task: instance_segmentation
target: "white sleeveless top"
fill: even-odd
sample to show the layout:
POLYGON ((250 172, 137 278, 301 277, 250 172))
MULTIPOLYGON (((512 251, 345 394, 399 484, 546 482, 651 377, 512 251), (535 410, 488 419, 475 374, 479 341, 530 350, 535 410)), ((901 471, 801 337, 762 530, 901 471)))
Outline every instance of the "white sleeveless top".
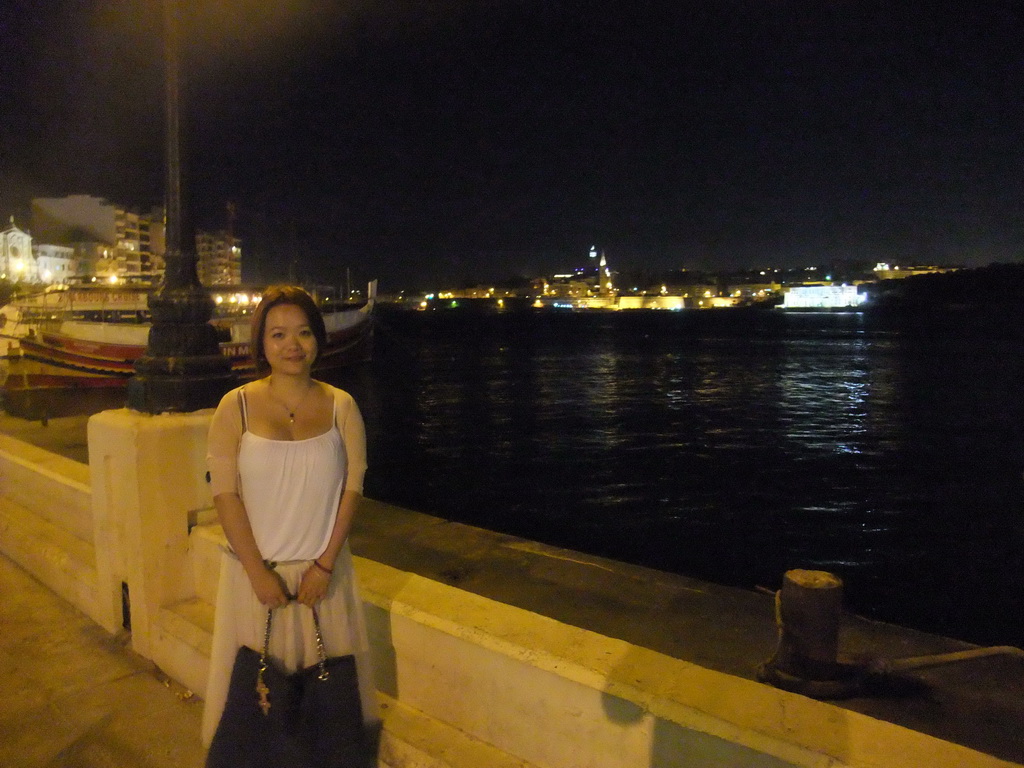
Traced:
POLYGON ((287 441, 264 438, 248 431, 244 391, 242 395, 243 429, 238 454, 238 473, 241 495, 260 553, 266 561, 312 560, 324 552, 332 533, 348 468, 346 450, 336 425, 336 406, 330 430, 318 436, 303 440, 287 441))

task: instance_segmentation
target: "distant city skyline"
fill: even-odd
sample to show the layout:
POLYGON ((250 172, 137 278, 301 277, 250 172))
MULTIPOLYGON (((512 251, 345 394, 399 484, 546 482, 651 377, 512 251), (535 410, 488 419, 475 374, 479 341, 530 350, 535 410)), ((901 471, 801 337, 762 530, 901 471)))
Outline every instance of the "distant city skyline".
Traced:
MULTIPOLYGON (((12 216, 8 230, 0 233, 0 279, 63 283, 103 279, 159 279, 162 274, 163 236, 162 209, 158 207, 143 215, 106 199, 85 195, 75 195, 64 198, 35 198, 31 202, 30 228, 19 227, 12 216), (15 244, 14 250, 31 251, 41 261, 34 269, 25 264, 23 257, 7 253, 8 242, 3 237, 10 233, 12 237, 27 237, 28 246, 15 244), (55 259, 66 263, 52 269, 48 262, 55 259), (156 237, 151 254, 150 238, 156 237)), ((599 280, 607 291, 624 292, 647 291, 661 281, 684 285, 688 279, 700 281, 800 283, 806 281, 841 282, 898 277, 959 268, 963 265, 834 260, 830 263, 776 267, 769 265, 696 269, 674 267, 649 269, 635 268, 620 270, 609 263, 604 249, 592 244, 584 257, 574 256, 554 271, 538 274, 507 274, 491 279, 467 274, 457 280, 436 280, 429 285, 391 284, 384 293, 425 293, 497 286, 511 286, 539 280, 599 280)), ((204 285, 245 284, 254 285, 283 280, 280 275, 266 280, 242 269, 241 242, 229 229, 213 233, 196 230, 197 273, 204 285)), ((356 293, 363 291, 359 281, 352 285, 351 273, 310 276, 297 258, 288 264, 288 274, 283 279, 310 284, 348 283, 356 293)))
MULTIPOLYGON (((980 265, 1021 260, 1024 244, 1021 120, 1021 11, 1008 1, 919 7, 910 3, 842 2, 810 7, 803 3, 575 3, 532 0, 498 5, 478 1, 292 4, 188 2, 186 70, 190 158, 188 181, 198 225, 221 229, 230 200, 255 279, 284 278, 294 262, 313 280, 345 274, 408 286, 554 272, 576 262, 596 242, 621 270, 818 264, 837 259, 980 265)), ((144 210, 162 203, 162 79, 159 4, 93 1, 79 4, 44 2, 5 8, 0 18, 13 51, 0 64, 6 119, 0 127, 0 215, 22 215, 30 198, 89 193, 144 210)))
MULTIPOLYGON (((964 264, 909 262, 875 262, 853 259, 835 259, 828 263, 775 266, 767 264, 691 269, 686 267, 612 268, 604 249, 592 244, 585 256, 574 255, 554 270, 542 273, 509 273, 491 278, 467 273, 457 280, 438 280, 423 284, 397 283, 384 287, 384 293, 429 293, 495 286, 510 286, 540 280, 579 279, 585 272, 593 279, 603 272, 609 290, 629 292, 646 291, 659 282, 685 283, 687 271, 693 279, 734 283, 782 282, 792 285, 807 281, 842 282, 891 279, 912 274, 963 268, 964 264)), ((53 249, 69 251, 61 256, 69 263, 58 268, 51 281, 61 283, 111 278, 159 280, 162 271, 163 225, 157 226, 157 270, 143 268, 134 260, 149 258, 147 233, 139 243, 137 230, 132 237, 131 227, 163 216, 160 207, 143 215, 104 199, 81 195, 62 199, 33 199, 29 231, 32 251, 42 259, 56 255, 53 249), (90 264, 90 258, 84 251, 105 243, 119 254, 103 267, 90 264), (76 231, 86 240, 78 243, 67 236, 76 231)), ((312 275, 297 257, 287 264, 288 273, 263 279, 251 269, 242 270, 241 241, 230 235, 230 229, 214 233, 197 229, 198 276, 204 285, 266 285, 273 282, 339 285, 344 281, 357 293, 363 291, 358 279, 353 285, 350 272, 312 275)), ((51 269, 38 264, 36 269, 21 272, 30 282, 52 282, 42 275, 51 269)), ((18 279, 9 267, 0 277, 18 279)), ((23 232, 11 218, 8 230, 23 232)), ((0 265, 5 252, 0 248, 0 265)))

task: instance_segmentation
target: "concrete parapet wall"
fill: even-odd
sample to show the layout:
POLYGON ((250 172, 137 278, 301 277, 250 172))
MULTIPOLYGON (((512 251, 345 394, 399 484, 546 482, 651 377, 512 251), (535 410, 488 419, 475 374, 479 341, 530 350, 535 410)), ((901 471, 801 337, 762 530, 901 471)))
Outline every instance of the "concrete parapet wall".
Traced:
POLYGON ((92 544, 94 534, 91 505, 91 488, 88 468, 79 463, 0 434, 0 474, 3 498, 30 510, 44 520, 58 526, 85 542, 92 544))
MULTIPOLYGON (((641 768, 725 767, 736 768, 914 768, 955 765, 964 768, 1006 768, 1015 764, 858 713, 713 670, 357 556, 356 565, 363 592, 385 718, 380 764, 392 768, 641 768)), ((120 627, 120 589, 123 582, 130 593, 133 647, 197 693, 204 689, 212 624, 212 606, 222 532, 201 510, 209 505, 203 462, 208 414, 155 417, 115 410, 90 421, 91 472, 86 483, 83 466, 0 437, 0 545, 5 553, 110 630, 120 627), (65 513, 76 520, 63 527, 65 513)))
POLYGON ((113 632, 120 626, 120 610, 108 595, 102 593, 99 584, 88 467, 9 437, 0 435, 0 551, 27 570, 53 591, 76 606, 107 630, 113 632))
POLYGON ((678 766, 852 768, 920 768, 924 766, 1009 766, 1014 764, 913 731, 828 704, 692 664, 370 561, 356 558, 377 657, 379 685, 386 694, 423 713, 529 763, 552 768, 678 766))

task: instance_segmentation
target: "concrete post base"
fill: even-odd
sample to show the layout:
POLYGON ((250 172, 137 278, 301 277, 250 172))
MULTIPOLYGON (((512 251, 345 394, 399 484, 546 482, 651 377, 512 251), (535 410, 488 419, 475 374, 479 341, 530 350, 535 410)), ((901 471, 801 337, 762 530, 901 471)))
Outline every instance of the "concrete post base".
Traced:
POLYGON ((127 408, 96 413, 88 422, 88 436, 98 577, 103 584, 125 585, 126 614, 130 616, 133 649, 154 660, 161 637, 158 618, 161 608, 196 596, 188 560, 188 532, 189 512, 211 506, 205 463, 206 434, 212 413, 210 409, 193 413, 148 415, 127 408))

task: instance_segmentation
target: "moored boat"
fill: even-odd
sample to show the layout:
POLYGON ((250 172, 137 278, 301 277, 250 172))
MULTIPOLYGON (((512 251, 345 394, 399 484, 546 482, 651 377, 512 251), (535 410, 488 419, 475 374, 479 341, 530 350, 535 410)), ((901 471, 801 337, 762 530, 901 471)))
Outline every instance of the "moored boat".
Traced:
MULTIPOLYGON (((0 378, 3 386, 4 410, 14 415, 38 419, 41 413, 52 416, 75 411, 75 393, 104 390, 117 393, 104 396, 117 398, 134 372, 135 361, 144 354, 150 328, 145 289, 112 288, 72 288, 45 292, 19 300, 0 309, 0 378)), ((370 283, 367 301, 359 305, 323 305, 328 342, 319 357, 316 369, 322 371, 346 366, 369 359, 372 345, 372 315, 376 290, 376 281, 370 283)), ((223 301, 212 321, 219 331, 221 352, 230 359, 233 370, 242 380, 256 376, 250 353, 248 302, 223 301)))

